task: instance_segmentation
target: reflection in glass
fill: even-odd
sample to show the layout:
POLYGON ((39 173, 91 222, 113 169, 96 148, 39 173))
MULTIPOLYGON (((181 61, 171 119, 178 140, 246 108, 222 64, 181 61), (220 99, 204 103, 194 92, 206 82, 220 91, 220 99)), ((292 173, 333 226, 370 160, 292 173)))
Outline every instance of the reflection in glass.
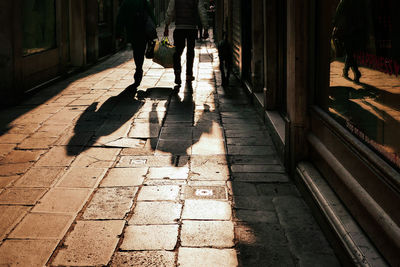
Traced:
POLYGON ((23 54, 24 56, 41 52, 56 47, 56 34, 55 11, 55 0, 23 0, 22 12, 23 18, 22 30, 23 34, 23 54))
POLYGON ((334 3, 336 10, 333 6, 332 21, 330 79, 329 98, 327 110, 340 122, 355 135, 380 154, 395 167, 400 168, 400 140, 398 136, 400 132, 400 39, 400 21, 396 13, 400 7, 399 1, 385 0, 341 0, 334 3))

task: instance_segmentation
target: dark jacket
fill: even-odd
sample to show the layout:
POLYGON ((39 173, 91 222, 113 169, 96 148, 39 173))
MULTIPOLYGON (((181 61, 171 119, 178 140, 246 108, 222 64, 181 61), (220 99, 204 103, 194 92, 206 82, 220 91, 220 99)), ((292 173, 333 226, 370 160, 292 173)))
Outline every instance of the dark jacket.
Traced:
POLYGON ((145 33, 144 29, 146 24, 146 21, 149 16, 155 23, 155 19, 153 9, 150 4, 147 0, 124 0, 119 9, 118 16, 117 15, 116 34, 117 38, 122 37, 125 29, 127 41, 131 43, 135 42, 135 40, 145 40, 145 33))

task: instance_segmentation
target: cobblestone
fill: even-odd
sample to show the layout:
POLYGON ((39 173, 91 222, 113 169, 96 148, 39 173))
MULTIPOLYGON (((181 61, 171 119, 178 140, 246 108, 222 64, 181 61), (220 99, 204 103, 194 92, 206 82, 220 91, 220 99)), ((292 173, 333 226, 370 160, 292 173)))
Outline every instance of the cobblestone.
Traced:
POLYGON ((293 183, 285 172, 272 144, 271 137, 236 79, 232 77, 230 87, 222 88, 216 47, 210 42, 197 42, 194 69, 196 80, 173 91, 174 74, 172 69, 165 69, 147 58, 144 63, 144 78, 135 96, 122 93, 133 81, 134 65, 131 50, 121 51, 83 72, 43 89, 25 102, 0 114, 2 134, 0 140, 0 265, 46 266, 267 266, 338 266, 337 259, 293 183))

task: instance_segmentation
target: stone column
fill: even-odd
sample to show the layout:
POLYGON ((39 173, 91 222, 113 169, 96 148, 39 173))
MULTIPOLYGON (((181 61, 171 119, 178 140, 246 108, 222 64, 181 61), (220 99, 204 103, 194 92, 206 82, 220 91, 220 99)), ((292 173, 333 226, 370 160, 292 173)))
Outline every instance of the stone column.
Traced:
POLYGON ((309 56, 310 34, 311 34, 309 24, 311 0, 287 0, 287 91, 287 110, 289 121, 289 142, 290 170, 293 171, 296 163, 307 156, 307 148, 305 136, 306 135, 308 118, 307 112, 308 92, 311 85, 309 79, 311 72, 309 56))
POLYGON ((70 0, 70 50, 71 62, 73 66, 82 66, 86 64, 86 53, 87 55, 86 46, 86 22, 85 5, 85 1, 79 0, 70 0))

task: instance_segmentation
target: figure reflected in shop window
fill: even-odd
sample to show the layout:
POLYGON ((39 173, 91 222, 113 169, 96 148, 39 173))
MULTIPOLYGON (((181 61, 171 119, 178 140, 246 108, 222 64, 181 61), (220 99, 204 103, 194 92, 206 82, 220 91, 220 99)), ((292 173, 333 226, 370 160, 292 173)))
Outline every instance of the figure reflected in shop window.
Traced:
POLYGON ((333 28, 332 38, 343 47, 345 58, 345 65, 343 71, 343 77, 349 80, 349 70, 352 69, 354 76, 354 82, 359 83, 362 75, 358 67, 358 63, 354 55, 355 52, 365 50, 370 37, 370 31, 372 30, 370 0, 341 0, 337 7, 333 22, 334 30, 333 28))

